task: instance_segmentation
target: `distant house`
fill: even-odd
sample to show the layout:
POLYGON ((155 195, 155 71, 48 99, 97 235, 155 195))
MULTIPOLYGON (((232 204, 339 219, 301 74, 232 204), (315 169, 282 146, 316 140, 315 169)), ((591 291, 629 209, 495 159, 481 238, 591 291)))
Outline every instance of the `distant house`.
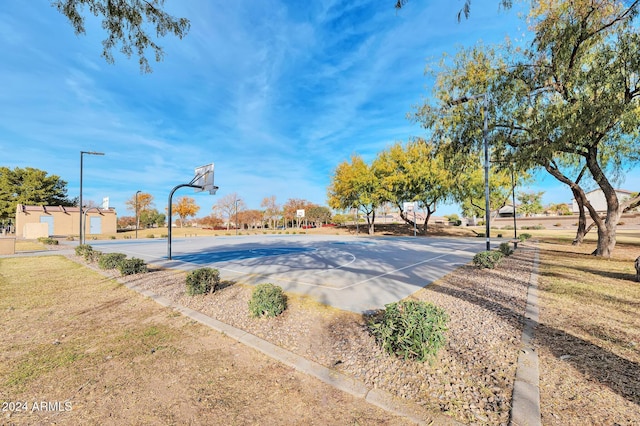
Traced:
MULTIPOLYGON (((15 232, 17 237, 34 238, 52 236, 63 236, 78 235, 80 228, 80 213, 78 207, 51 206, 30 206, 18 204, 16 209, 15 232)), ((115 209, 111 208, 104 209, 95 207, 85 211, 85 235, 98 234, 115 234, 117 230, 117 215, 115 209)))
MULTIPOLYGON (((602 190, 598 189, 586 193, 585 195, 591 204, 598 213, 605 213, 607 210, 607 206, 606 199, 602 190)), ((617 189, 616 188, 615 192, 620 202, 626 199, 630 198, 633 192, 627 190, 617 189)), ((579 210, 578 204, 574 198, 572 201, 572 212, 578 214, 579 210)))
MULTIPOLYGON (((498 210, 498 217, 513 217, 514 215, 514 209, 513 204, 506 204, 498 210)), ((516 206, 516 210, 517 208, 519 206, 516 206)))

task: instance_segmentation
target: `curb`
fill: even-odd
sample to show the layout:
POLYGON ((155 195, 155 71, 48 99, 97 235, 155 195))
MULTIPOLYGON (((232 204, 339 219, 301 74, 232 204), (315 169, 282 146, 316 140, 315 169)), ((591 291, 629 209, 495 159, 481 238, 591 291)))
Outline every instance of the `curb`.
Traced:
POLYGON ((524 325, 521 341, 522 347, 519 354, 513 393, 510 426, 541 426, 540 394, 539 387, 539 371, 538 356, 533 341, 534 331, 539 322, 538 285, 539 252, 536 248, 535 256, 528 289, 524 325))
POLYGON ((363 383, 353 378, 309 360, 262 339, 243 330, 236 328, 212 318, 199 312, 172 302, 165 297, 124 282, 125 287, 153 300, 160 305, 173 309, 190 318, 204 325, 224 334, 245 345, 257 350, 274 359, 301 372, 314 377, 332 386, 353 396, 363 399, 367 402, 393 414, 403 417, 419 425, 434 425, 457 426, 462 424, 454 419, 443 415, 434 413, 426 414, 423 408, 416 404, 399 399, 387 392, 379 389, 369 388, 363 383))

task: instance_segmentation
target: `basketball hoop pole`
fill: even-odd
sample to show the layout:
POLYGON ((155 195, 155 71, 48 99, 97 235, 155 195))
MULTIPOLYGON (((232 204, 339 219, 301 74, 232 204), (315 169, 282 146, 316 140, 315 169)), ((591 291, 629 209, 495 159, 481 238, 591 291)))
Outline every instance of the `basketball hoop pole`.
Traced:
MULTIPOLYGON (((187 184, 182 184, 174 187, 170 193, 168 201, 168 234, 167 232, 168 240, 167 256, 170 261, 172 258, 171 246, 172 238, 172 198, 176 190, 180 189, 178 188, 189 187, 199 189, 204 191, 206 188, 206 186, 199 185, 195 185, 194 183, 208 173, 209 171, 201 175, 197 175, 193 178, 191 182, 187 184)), ((211 186, 210 192, 219 189, 215 186, 211 186)))

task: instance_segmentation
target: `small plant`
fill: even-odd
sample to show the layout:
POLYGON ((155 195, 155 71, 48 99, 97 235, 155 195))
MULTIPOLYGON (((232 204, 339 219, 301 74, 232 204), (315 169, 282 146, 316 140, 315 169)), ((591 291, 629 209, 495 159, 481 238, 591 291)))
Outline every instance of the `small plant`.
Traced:
POLYGON ((147 234, 146 237, 149 238, 155 238, 155 235, 153 234, 147 234))
POLYGON ((556 223, 553 225, 556 227, 561 227, 562 225, 562 223, 558 223, 560 222, 556 223))
POLYGON ((497 238, 503 238, 503 234, 502 233, 498 233, 497 236, 497 238))
POLYGON ((124 259, 119 263, 117 267, 122 275, 131 275, 140 273, 144 273, 148 272, 148 268, 143 259, 136 258, 132 258, 130 259, 124 259))
POLYGON ((66 241, 73 241, 76 239, 72 236, 67 236, 66 239, 66 241))
POLYGON ((256 286, 253 291, 252 296, 249 302, 249 309, 251 316, 256 317, 266 316, 269 317, 274 317, 279 315, 287 308, 287 300, 282 288, 270 283, 264 283, 256 286))
POLYGON ((494 269, 495 267, 503 257, 503 253, 499 251, 483 251, 476 254, 473 259, 473 262, 477 267, 482 268, 494 269))
POLYGON ((125 239, 129 239, 133 238, 129 235, 124 235, 123 239, 124 238, 125 239))
POLYGON ((528 233, 521 233, 519 236, 520 241, 523 242, 532 237, 532 235, 528 233))
POLYGON ((369 323, 369 329, 379 343, 386 352, 408 359, 415 359, 421 362, 435 358, 439 349, 445 345, 445 333, 447 329, 448 315, 444 310, 430 303, 413 300, 406 300, 386 305, 382 314, 376 316, 369 323))
POLYGON ((513 248, 512 250, 508 242, 504 242, 500 244, 499 248, 499 252, 503 254, 505 256, 510 256, 512 253, 513 255, 513 248))
POLYGON ((219 272, 217 269, 209 268, 202 268, 191 271, 186 278, 186 282, 187 294, 193 295, 209 293, 213 293, 218 289, 220 282, 219 272))
POLYGON ((168 236, 168 234, 162 234, 161 233, 160 238, 167 238, 168 236))
POLYGON ((126 259, 126 255, 121 253, 105 253, 100 256, 98 260, 98 266, 102 269, 114 269, 119 268, 120 264, 126 259))
POLYGON ((81 256, 85 258, 86 260, 87 256, 87 253, 91 253, 93 250, 92 246, 87 244, 79 244, 79 245, 75 247, 75 253, 77 256, 81 256))
POLYGON ((57 245, 59 244, 58 240, 53 238, 47 237, 41 237, 37 239, 40 243, 47 245, 57 245))

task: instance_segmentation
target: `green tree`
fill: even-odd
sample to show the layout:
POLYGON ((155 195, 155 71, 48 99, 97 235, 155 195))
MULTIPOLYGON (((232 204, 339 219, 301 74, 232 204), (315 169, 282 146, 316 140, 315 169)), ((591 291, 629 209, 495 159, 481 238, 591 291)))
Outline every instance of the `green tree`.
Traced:
POLYGON ((141 212, 139 216, 140 225, 144 228, 147 228, 152 226, 156 226, 161 227, 165 225, 166 219, 166 215, 162 213, 159 213, 157 209, 146 209, 141 212))
POLYGON ((308 220, 312 223, 317 225, 318 224, 328 223, 331 222, 332 214, 331 210, 328 207, 324 206, 311 205, 307 209, 305 213, 308 220))
POLYGON ((17 204, 27 205, 66 206, 72 206, 78 204, 76 199, 71 200, 67 198, 67 182, 63 180, 57 175, 50 175, 45 171, 29 167, 23 168, 17 167, 13 169, 6 167, 0 167, 0 220, 15 219, 17 204))
POLYGON ((545 192, 520 192, 517 194, 517 198, 520 203, 518 207, 519 212, 526 216, 538 214, 542 213, 544 211, 544 207, 542 205, 542 196, 545 192))
POLYGON ((429 219, 436 210, 437 204, 452 198, 456 177, 452 170, 445 166, 444 156, 436 152, 435 147, 420 138, 404 145, 397 143, 379 154, 372 166, 375 174, 380 181, 383 200, 393 203, 399 210, 401 218, 407 223, 412 226, 416 225, 404 209, 404 202, 417 202, 419 207, 426 211, 426 216, 424 224, 421 228, 421 232, 426 234, 429 219))
POLYGON ((579 0, 535 3, 529 16, 536 35, 530 49, 517 49, 507 45, 499 48, 479 46, 458 52, 452 63, 441 63, 434 95, 440 105, 423 105, 415 116, 441 140, 453 141, 458 150, 480 150, 482 122, 478 102, 469 102, 451 106, 453 98, 481 95, 489 100, 487 108, 491 124, 490 141, 496 157, 517 165, 518 169, 542 168, 570 187, 578 200, 584 204, 598 229, 598 243, 594 254, 609 257, 615 246, 615 232, 619 217, 624 210, 640 202, 640 198, 633 198, 621 203, 615 193, 612 179, 624 166, 638 163, 640 149, 638 104, 640 96, 637 15, 638 1, 625 6, 620 2, 579 0), (582 188, 587 177, 602 190, 607 201, 607 215, 601 219, 587 201, 582 188), (585 172, 572 179, 561 169, 565 166, 575 171, 586 166, 585 172))
POLYGON ((375 213, 376 209, 383 201, 383 189, 378 178, 375 174, 372 166, 366 164, 360 156, 354 154, 351 159, 351 162, 346 161, 338 165, 331 179, 330 185, 328 189, 328 202, 330 207, 334 209, 344 210, 353 208, 363 212, 366 215, 369 235, 374 233, 375 213))
POLYGON ((91 14, 102 19, 102 27, 107 33, 107 38, 102 42, 103 46, 102 55, 108 63, 114 63, 112 49, 119 45, 119 49, 128 59, 135 52, 138 57, 141 71, 147 73, 152 71, 144 52, 149 48, 153 50, 156 61, 160 61, 164 55, 163 49, 154 40, 153 33, 160 38, 170 33, 181 39, 187 34, 190 28, 190 21, 185 18, 176 18, 163 11, 164 0, 52 0, 51 5, 68 18, 77 35, 85 34, 85 23, 84 12, 85 5, 91 14))

